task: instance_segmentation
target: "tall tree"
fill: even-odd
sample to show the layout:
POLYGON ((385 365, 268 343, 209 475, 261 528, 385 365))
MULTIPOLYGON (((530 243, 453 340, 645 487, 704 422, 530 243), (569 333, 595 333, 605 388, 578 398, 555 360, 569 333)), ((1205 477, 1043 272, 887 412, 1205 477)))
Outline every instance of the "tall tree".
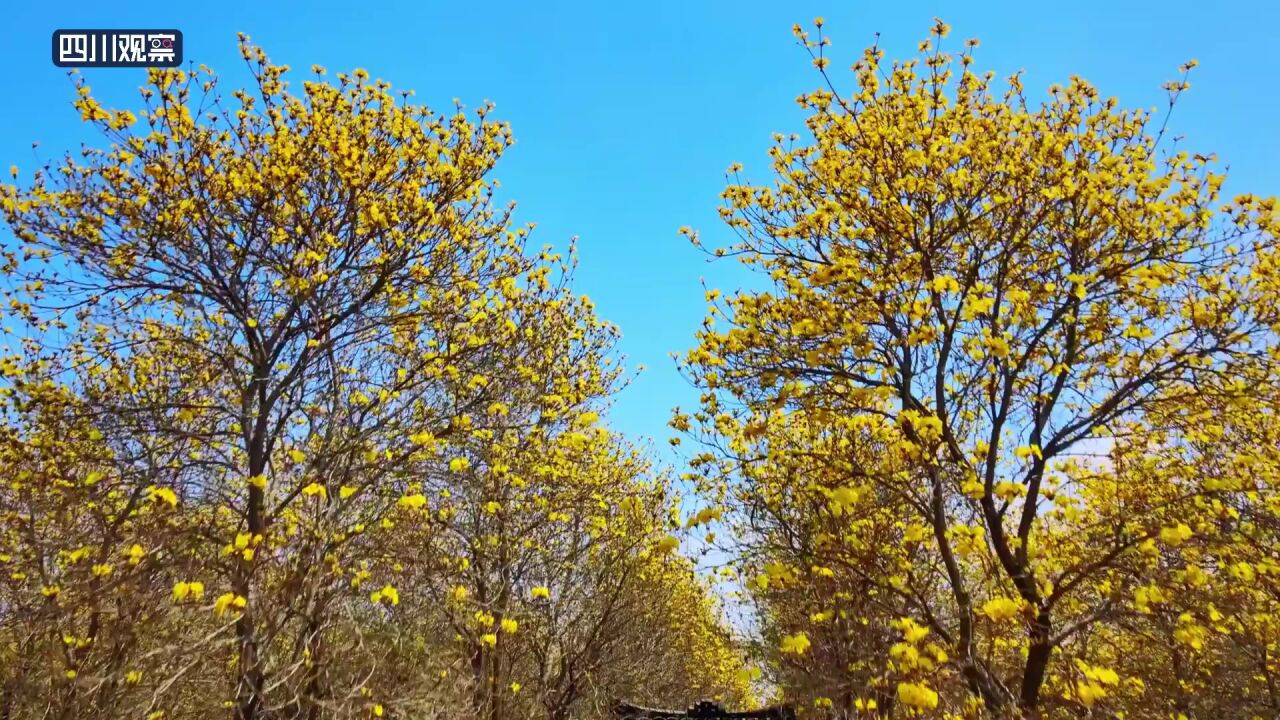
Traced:
MULTIPOLYGON (((796 28, 827 86, 799 98, 809 113, 807 141, 782 137, 770 151, 776 182, 754 186, 733 173, 722 214, 741 242, 720 250, 762 273, 773 287, 717 299, 685 367, 706 393, 696 418, 716 445, 695 462, 710 478, 771 457, 770 428, 801 412, 830 428, 823 436, 864 433, 882 448, 886 461, 849 485, 859 495, 894 499, 914 517, 904 530, 929 548, 910 570, 879 576, 883 591, 921 598, 902 631, 904 644, 941 637, 969 693, 991 711, 1038 715, 1048 706, 1090 706, 1117 684, 1114 671, 1086 664, 1081 634, 1150 598, 1142 550, 1189 527, 1204 487, 1143 459, 1140 449, 1179 441, 1176 428, 1160 425, 1155 409, 1208 395, 1225 404, 1273 381, 1274 306, 1252 299, 1276 281, 1269 264, 1279 227, 1274 200, 1243 196, 1218 208, 1223 175, 1211 171, 1212 158, 1171 148, 1160 116, 1123 108, 1078 77, 1052 89, 1043 104, 1030 101, 1017 74, 998 90, 991 74, 974 71, 971 40, 958 55, 941 49, 949 27, 938 21, 919 58, 887 64, 874 46, 854 66, 855 85, 845 93, 825 73, 829 60, 819 20, 817 37, 796 28)), ((912 675, 898 684, 898 702, 924 711, 939 705, 932 677, 912 675)), ((1170 107, 1187 86, 1185 77, 1167 85, 1170 107)))
MULTIPOLYGON (((489 612, 502 611, 501 593, 529 590, 505 581, 522 540, 547 540, 532 523, 541 500, 582 528, 630 492, 638 504, 634 516, 663 516, 663 496, 645 488, 647 467, 605 449, 615 442, 596 425, 620 377, 611 346, 615 333, 571 287, 571 260, 526 248, 528 229, 512 227, 509 208, 494 207, 489 173, 512 137, 506 124, 489 120, 490 106, 438 115, 359 70, 328 83, 322 67, 293 91, 288 72, 241 38, 253 87, 222 96, 212 71, 151 70, 140 113, 106 108, 80 80, 75 107, 102 134, 106 147, 85 149, 0 190, 0 207, 20 245, 5 250, 5 294, 21 346, 6 362, 4 455, 15 472, 0 495, 6 576, 0 626, 29 667, 4 676, 6 717, 120 715, 132 710, 204 717, 225 701, 237 720, 452 715, 468 706, 448 700, 493 685, 483 672, 474 683, 441 682, 439 657, 416 669, 404 661, 450 645, 455 631, 446 613, 425 614, 426 629, 401 617, 470 560, 470 587, 489 612), (553 467, 559 498, 519 484, 506 470, 534 477, 537 452, 553 467), (465 552, 447 552, 463 527, 465 552), (590 497, 601 486, 614 491, 607 500, 590 497)), ((625 559, 655 541, 651 526, 625 540, 601 542, 601 555, 625 559)))

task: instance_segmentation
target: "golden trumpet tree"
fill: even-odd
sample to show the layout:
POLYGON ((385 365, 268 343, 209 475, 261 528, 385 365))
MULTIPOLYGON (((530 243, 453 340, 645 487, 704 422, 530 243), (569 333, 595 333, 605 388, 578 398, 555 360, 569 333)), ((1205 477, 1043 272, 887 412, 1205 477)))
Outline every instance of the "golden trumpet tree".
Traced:
MULTIPOLYGON (((242 37, 252 88, 222 95, 213 71, 151 70, 140 111, 108 109, 79 81, 75 106, 105 141, 35 171, 27 183, 0 188, 0 209, 19 243, 3 253, 9 332, 3 371, 5 483, 0 491, 0 663, 5 717, 207 717, 224 705, 237 720, 501 715, 494 682, 524 683, 531 703, 555 704, 562 688, 516 677, 490 652, 525 623, 536 581, 550 588, 536 608, 558 609, 561 592, 589 612, 608 614, 610 598, 658 543, 667 500, 646 465, 597 424, 620 378, 611 345, 616 332, 570 289, 572 261, 526 248, 528 228, 512 228, 508 209, 494 206, 489 172, 512 138, 507 125, 489 119, 490 106, 438 115, 359 70, 329 82, 319 66, 300 84, 242 37), (491 613, 498 631, 478 632, 476 613, 491 613), (460 648, 475 672, 448 672, 460 648), (591 586, 592 572, 619 578, 591 586), (556 572, 576 575, 559 588, 556 572)), ((595 664, 620 661, 592 650, 595 664)), ((600 645, 589 637, 571 651, 600 645)))
POLYGON ((781 688, 787 701, 803 707, 855 715, 860 703, 883 706, 887 698, 884 659, 897 634, 892 623, 912 609, 924 612, 930 607, 908 593, 884 587, 884 578, 909 572, 923 557, 919 540, 904 531, 911 517, 898 498, 861 491, 866 474, 886 470, 876 462, 876 449, 867 437, 831 431, 828 422, 803 412, 778 413, 768 427, 759 425, 758 448, 767 447, 767 461, 736 462, 741 479, 732 501, 742 511, 729 516, 733 526, 725 553, 738 558, 736 575, 757 613, 763 645, 775 671, 771 681, 781 688))
POLYGON ((1210 398, 1200 402, 1179 404, 1161 419, 1162 424, 1179 428, 1180 443, 1163 445, 1156 454, 1162 467, 1206 488, 1193 516, 1161 532, 1163 542, 1147 550, 1149 589, 1145 603, 1115 628, 1098 631, 1092 645, 1115 655, 1120 673, 1141 679, 1149 690, 1145 697, 1118 708, 1131 716, 1194 717, 1215 713, 1238 717, 1268 717, 1280 709, 1276 679, 1280 666, 1276 654, 1280 641, 1277 624, 1277 511, 1280 501, 1276 488, 1280 460, 1275 411, 1275 386, 1254 388, 1254 397, 1227 405, 1210 398))
MULTIPOLYGON (((973 68, 973 40, 957 53, 943 51, 947 26, 939 20, 917 59, 888 63, 874 46, 855 64, 853 88, 841 92, 829 76, 820 20, 817 37, 795 30, 824 77, 824 88, 798 98, 809 114, 807 138, 779 136, 772 150, 774 183, 751 185, 733 167, 721 214, 740 241, 717 251, 759 271, 768 287, 723 296, 712 290, 710 314, 683 366, 704 391, 700 409, 674 419, 676 429, 696 428, 710 446, 693 460, 709 489, 735 489, 750 528, 757 499, 785 504, 811 528, 798 537, 835 548, 901 610, 884 668, 897 679, 888 713, 951 712, 1061 716, 1152 700, 1141 679, 1114 670, 1137 641, 1132 635, 1106 652, 1092 641, 1176 592, 1152 561, 1207 529, 1218 491, 1169 455, 1190 438, 1186 424, 1168 421, 1173 408, 1205 402, 1228 413, 1244 412, 1253 389, 1275 384, 1275 274, 1276 202, 1245 195, 1224 203, 1211 157, 1170 147, 1161 117, 1121 106, 1076 77, 1037 104, 1028 98, 1017 74, 1000 84, 973 68), (815 528, 834 503, 847 521, 834 532, 815 528), (899 524, 888 537, 866 529, 885 513, 899 524), (871 563, 857 556, 862 543, 879 541, 871 563), (801 422, 819 429, 786 433, 801 422)), ((809 633, 798 629, 781 640, 783 654, 809 653, 809 633)), ((1199 432, 1221 438, 1227 417, 1204 417, 1199 432)), ((818 569, 793 562, 777 572, 814 576, 818 569)), ((1166 86, 1171 107, 1187 86, 1185 77, 1166 86)), ((1245 540, 1228 531, 1231 548, 1245 540)))

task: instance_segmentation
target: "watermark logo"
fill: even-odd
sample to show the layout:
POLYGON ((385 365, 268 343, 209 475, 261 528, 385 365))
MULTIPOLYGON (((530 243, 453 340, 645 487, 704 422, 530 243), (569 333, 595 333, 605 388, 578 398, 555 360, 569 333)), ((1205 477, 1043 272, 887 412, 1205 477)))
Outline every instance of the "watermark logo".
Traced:
POLYGON ((174 29, 131 30, 107 29, 77 30, 56 30, 52 37, 52 60, 57 67, 176 67, 183 63, 183 37, 181 31, 174 29))

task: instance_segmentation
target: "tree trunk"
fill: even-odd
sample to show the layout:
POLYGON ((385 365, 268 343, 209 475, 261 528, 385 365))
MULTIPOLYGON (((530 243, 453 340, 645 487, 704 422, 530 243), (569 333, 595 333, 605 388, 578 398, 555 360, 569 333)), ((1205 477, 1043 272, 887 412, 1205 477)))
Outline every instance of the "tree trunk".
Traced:
POLYGON ((1048 610, 1042 608, 1038 612, 1034 622, 1028 632, 1029 648, 1020 693, 1019 706, 1027 717, 1034 718, 1039 716, 1039 694, 1042 687, 1053 648, 1050 641, 1051 617, 1048 610))
MULTIPOLYGON (((264 676, 260 663, 252 606, 249 602, 252 588, 252 564, 248 561, 238 558, 233 579, 233 591, 247 602, 235 624, 236 637, 239 645, 237 697, 235 720, 258 720, 263 699, 264 676)), ((259 410, 248 448, 249 477, 254 477, 265 473, 268 450, 266 439, 269 415, 265 405, 265 389, 261 381, 255 381, 259 395, 259 410)), ((248 490, 247 524, 251 539, 266 532, 263 490, 250 483, 248 490)))

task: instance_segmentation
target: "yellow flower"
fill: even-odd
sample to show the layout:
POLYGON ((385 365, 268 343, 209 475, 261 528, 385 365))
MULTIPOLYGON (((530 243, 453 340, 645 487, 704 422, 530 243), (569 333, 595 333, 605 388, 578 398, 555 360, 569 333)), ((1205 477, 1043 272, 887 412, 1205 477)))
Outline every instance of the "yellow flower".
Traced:
POLYGON ((179 603, 189 599, 195 601, 203 599, 205 589, 203 583, 199 581, 191 581, 187 582, 181 581, 174 584, 172 591, 172 597, 174 602, 179 603))
POLYGON ((1043 459, 1042 451, 1039 446, 1032 444, 1034 445, 1021 446, 1015 449, 1015 454, 1018 459, 1025 460, 1034 455, 1036 458, 1043 459))
POLYGON ((935 292, 942 293, 955 293, 959 292, 960 288, 958 281, 954 277, 948 276, 941 276, 935 278, 930 285, 935 292))
POLYGON ((505 618, 501 621, 500 626, 502 631, 509 634, 513 634, 517 632, 518 628, 518 623, 515 619, 505 618))
POLYGON ((426 502, 425 496, 421 494, 410 495, 402 496, 398 501, 398 506, 414 510, 419 510, 425 506, 426 502))
POLYGON ((176 507, 178 500, 177 496, 171 489, 152 486, 147 489, 148 496, 153 502, 166 504, 172 507, 176 507))
POLYGON ((327 499, 327 490, 324 485, 313 482, 302 488, 302 493, 307 496, 317 496, 323 499, 327 499))
POLYGON ((677 547, 678 549, 680 543, 678 539, 669 535, 659 540, 656 547, 659 552, 666 553, 673 552, 677 547))
POLYGON ((229 610, 238 610, 242 609, 246 606, 247 602, 245 597, 229 592, 221 595, 215 600, 214 609, 215 614, 220 617, 224 615, 229 610))
POLYGON ((1245 561, 1241 561, 1230 566, 1229 571, 1232 576, 1246 583, 1252 583, 1256 576, 1256 572, 1251 564, 1245 561))
POLYGON ((1011 500, 1025 494, 1026 488, 1021 483, 1009 481, 1002 481, 995 484, 994 490, 994 494, 1003 500, 1011 500))
POLYGON ((909 683, 899 683, 897 689, 898 701, 907 706, 922 710, 930 710, 936 708, 938 704, 938 694, 923 684, 909 683))
POLYGON ((1162 528, 1160 535, 1161 540, 1168 545, 1175 546, 1181 544, 1192 537, 1193 533, 1190 527, 1183 523, 1179 523, 1175 526, 1162 528))
POLYGON ((531 591, 531 596, 536 599, 550 599, 550 591, 548 587, 544 586, 534 586, 531 591))
POLYGON ((457 457, 449 461, 449 469, 453 472, 462 472, 466 470, 470 467, 470 463, 468 459, 464 457, 457 457))
POLYGON ((1021 609, 1021 603, 1012 599, 1005 597, 998 597, 990 600, 983 604, 980 612, 992 620, 997 622, 1011 619, 1017 616, 1021 609))
POLYGON ((137 544, 133 544, 126 553, 129 559, 130 564, 135 565, 139 564, 145 556, 146 552, 144 548, 137 544))
POLYGON ((480 639, 482 643, 491 647, 496 646, 497 640, 497 635, 492 633, 489 633, 481 635, 480 639))
POLYGON ((388 584, 381 589, 370 594, 370 600, 375 603, 387 604, 393 606, 398 605, 400 598, 397 589, 393 586, 388 584))
POLYGON ((992 356, 1001 359, 1007 358, 1010 354, 1011 349, 1008 341, 1001 337, 992 337, 987 339, 986 344, 992 356))
POLYGON ((913 620, 909 618, 903 618, 895 624, 902 632, 905 640, 910 643, 918 643, 929 635, 929 629, 917 623, 913 620))
POLYGON ((784 637, 781 644, 781 652, 786 653, 800 655, 804 654, 809 649, 811 643, 805 632, 799 632, 784 637))

